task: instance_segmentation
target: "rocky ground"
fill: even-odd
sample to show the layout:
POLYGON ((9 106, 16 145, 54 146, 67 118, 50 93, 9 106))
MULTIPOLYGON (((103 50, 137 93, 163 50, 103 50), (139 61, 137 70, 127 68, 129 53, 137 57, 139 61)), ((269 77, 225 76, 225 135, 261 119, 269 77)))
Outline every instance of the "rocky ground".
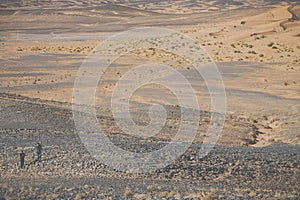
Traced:
MULTIPOLYGON (((1 94, 1 123, 0 140, 1 146, 0 150, 1 162, 0 196, 5 199, 108 199, 247 199, 251 198, 264 199, 299 199, 300 147, 282 144, 278 143, 264 148, 256 148, 249 146, 224 146, 221 140, 208 156, 201 158, 198 155, 201 144, 197 141, 179 158, 166 167, 155 171, 139 174, 124 173, 113 169, 93 158, 88 152, 78 136, 75 129, 71 111, 66 104, 12 95, 1 94), (44 148, 41 162, 32 163, 36 157, 34 147, 37 142, 41 142, 44 148), (20 169, 19 162, 19 156, 20 148, 26 149, 25 169, 20 169)), ((121 148, 133 151, 149 151, 160 148, 168 142, 167 138, 154 137, 145 141, 131 138, 123 134, 110 132, 109 136, 112 141, 121 148)), ((246 122, 232 116, 225 120, 227 124, 234 123, 239 127, 246 122)), ((105 117, 99 115, 100 119, 105 117)))

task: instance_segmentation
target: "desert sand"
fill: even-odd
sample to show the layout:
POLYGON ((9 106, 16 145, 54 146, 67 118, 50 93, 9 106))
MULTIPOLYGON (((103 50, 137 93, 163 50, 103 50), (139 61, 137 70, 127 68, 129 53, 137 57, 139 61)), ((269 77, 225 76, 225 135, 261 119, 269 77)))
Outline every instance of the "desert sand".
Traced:
MULTIPOLYGON (((217 65, 225 85, 227 101, 226 107, 227 113, 222 133, 217 143, 221 147, 234 148, 224 151, 229 154, 236 147, 241 149, 240 155, 247 157, 247 151, 253 153, 257 150, 262 156, 254 161, 266 167, 259 158, 268 160, 268 153, 264 154, 264 148, 271 148, 272 158, 280 160, 291 168, 282 168, 284 172, 280 175, 279 164, 276 165, 282 181, 294 175, 288 174, 288 169, 299 177, 299 162, 300 128, 300 41, 300 8, 297 1, 260 1, 256 0, 238 1, 142 1, 82 1, 78 0, 62 1, 58 0, 46 1, 4 1, 0 3, 0 37, 1 43, 0 72, 1 128, 1 162, 3 167, 0 184, 6 189, 0 190, 1 196, 14 196, 16 189, 9 189, 9 183, 17 186, 18 178, 28 182, 23 172, 28 172, 35 178, 52 177, 51 184, 62 174, 69 173, 69 183, 55 192, 74 198, 87 198, 89 194, 69 193, 67 189, 75 176, 95 177, 97 173, 87 164, 83 167, 75 164, 68 160, 67 156, 80 163, 80 156, 64 152, 76 149, 84 155, 85 163, 90 159, 77 140, 71 113, 74 83, 79 68, 88 54, 94 51, 96 46, 114 34, 134 28, 143 27, 159 27, 175 30, 191 38, 199 44, 217 65), (9 158, 12 149, 19 148, 17 142, 13 142, 13 137, 18 138, 21 134, 25 141, 22 145, 32 146, 33 138, 41 138, 43 131, 47 132, 45 138, 49 138, 48 146, 61 144, 52 138, 54 133, 65 139, 71 134, 76 144, 65 144, 66 148, 48 151, 57 154, 63 152, 51 161, 45 161, 46 169, 35 166, 19 171, 17 162, 9 158), (50 173, 51 167, 56 166, 60 161, 66 166, 76 166, 68 171, 56 169, 50 173), (284 146, 283 151, 289 152, 286 159, 280 154, 281 150, 272 151, 275 145, 284 146), (86 174, 80 174, 80 168, 86 170, 86 174), (288 148, 296 149, 294 155, 288 148), (65 126, 59 120, 66 120, 65 126), (40 113, 40 118, 33 113, 40 113), (54 111, 44 111, 43 108, 54 111)), ((117 81, 134 65, 157 62, 171 66, 188 76, 194 76, 194 69, 190 63, 176 55, 157 49, 144 49, 119 57, 103 78, 104 82, 98 85, 96 99, 97 112, 101 125, 113 138, 120 136, 125 141, 129 140, 116 125, 111 117, 110 99, 117 81)), ((149 85, 141 88, 131 97, 132 105, 142 105, 143 110, 133 110, 132 115, 136 123, 144 125, 149 122, 147 111, 149 105, 155 103, 165 105, 170 115, 166 127, 155 137, 165 142, 172 138, 179 122, 176 107, 178 103, 173 94, 165 88, 155 85, 149 85)), ((262 194, 261 198, 286 198, 297 199, 299 195, 299 180, 291 179, 289 183, 292 187, 271 186, 254 192, 245 186, 235 187, 236 192, 226 187, 213 191, 205 187, 211 183, 217 188, 217 181, 221 179, 224 186, 228 176, 234 185, 240 185, 240 179, 234 179, 231 173, 234 168, 231 162, 236 162, 235 158, 229 156, 228 171, 219 174, 200 185, 202 192, 191 192, 196 197, 203 199, 211 193, 225 199, 234 196, 240 191, 241 198, 253 198, 262 194)), ((197 83, 197 95, 201 109, 200 127, 194 141, 196 145, 201 144, 208 128, 211 114, 209 93, 203 81, 197 83)), ((152 183, 156 175, 146 174, 147 178, 138 176, 134 178, 145 180, 149 187, 147 194, 139 198, 167 198, 168 196, 181 199, 188 196, 190 185, 184 189, 180 187, 174 194, 162 193, 171 188, 151 189, 152 183)), ((113 182, 123 175, 97 165, 100 171, 97 175, 109 174, 107 182, 113 182)), ((133 198, 136 193, 119 181, 120 187, 117 198, 122 196, 133 198)), ((257 170, 256 178, 250 181, 254 188, 256 181, 265 179, 271 185, 272 180, 267 178, 274 174, 258 175, 266 172, 257 170)), ((28 186, 28 198, 60 198, 50 193, 44 196, 38 196, 43 190, 31 194, 28 186)), ((188 174, 181 179, 179 169, 170 180, 189 181, 188 174)), ((98 198, 113 197, 108 186, 98 198)), ((158 177, 161 182, 154 187, 161 187, 168 179, 164 173, 158 177)), ((218 159, 221 151, 217 148, 212 160, 218 159)), ((200 173, 189 176, 197 179, 204 176, 200 173)), ((86 183, 87 190, 93 191, 95 187, 86 183)), ((206 168, 211 161, 207 160, 201 167, 206 168)), ((252 165, 245 161, 242 166, 252 165)), ((188 166, 182 174, 188 173, 188 166)), ((137 192, 146 192, 140 188, 137 192)), ((180 162, 185 163, 185 157, 180 162)))

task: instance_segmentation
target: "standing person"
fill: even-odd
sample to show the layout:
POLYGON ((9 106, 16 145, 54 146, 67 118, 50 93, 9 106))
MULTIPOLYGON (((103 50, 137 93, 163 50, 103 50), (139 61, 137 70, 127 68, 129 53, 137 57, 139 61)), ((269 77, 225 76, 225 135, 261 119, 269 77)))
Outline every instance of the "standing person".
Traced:
POLYGON ((42 145, 39 143, 38 142, 36 148, 37 156, 37 160, 35 161, 41 161, 42 151, 42 145))
POLYGON ((25 158, 26 155, 23 150, 22 150, 20 154, 20 167, 23 168, 24 168, 25 158))

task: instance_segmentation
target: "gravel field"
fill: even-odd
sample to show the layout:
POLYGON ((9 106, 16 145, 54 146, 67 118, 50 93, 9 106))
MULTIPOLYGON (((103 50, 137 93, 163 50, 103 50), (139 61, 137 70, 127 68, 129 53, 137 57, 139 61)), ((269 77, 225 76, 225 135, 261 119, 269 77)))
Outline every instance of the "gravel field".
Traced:
MULTIPOLYGON (((183 155, 165 168, 146 173, 138 174, 125 173, 113 169, 93 158, 88 152, 82 143, 75 130, 72 113, 67 104, 56 102, 45 101, 7 94, 1 94, 0 105, 1 103, 0 158, 1 163, 0 194, 1 199, 149 199, 285 199, 299 199, 300 162, 300 146, 293 146, 279 143, 263 148, 247 146, 224 146, 221 141, 205 158, 199 158, 200 143, 193 143, 183 155), (36 142, 40 142, 44 147, 41 162, 34 163, 36 142), (20 148, 24 148, 26 153, 25 162, 25 168, 21 169, 19 165, 19 156, 20 148)), ((110 132, 109 137, 114 144, 124 149, 143 152, 161 148, 168 143, 168 139, 158 137, 154 137, 146 140, 134 139, 126 135, 110 132)), ((102 115, 100 119, 109 119, 109 117, 102 115)), ((203 113, 203 117, 208 117, 210 113, 203 113)), ((228 119, 226 123, 232 123, 228 119)))

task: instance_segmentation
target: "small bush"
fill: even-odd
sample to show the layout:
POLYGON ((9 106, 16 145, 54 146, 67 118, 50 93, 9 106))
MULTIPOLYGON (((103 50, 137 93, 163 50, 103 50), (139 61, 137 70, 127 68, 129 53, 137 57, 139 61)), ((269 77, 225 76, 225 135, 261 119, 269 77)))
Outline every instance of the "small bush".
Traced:
POLYGON ((77 193, 75 199, 76 200, 81 200, 82 198, 82 197, 81 193, 77 193))
POLYGON ((127 189, 124 191, 124 196, 127 197, 129 197, 133 195, 132 191, 127 189))

